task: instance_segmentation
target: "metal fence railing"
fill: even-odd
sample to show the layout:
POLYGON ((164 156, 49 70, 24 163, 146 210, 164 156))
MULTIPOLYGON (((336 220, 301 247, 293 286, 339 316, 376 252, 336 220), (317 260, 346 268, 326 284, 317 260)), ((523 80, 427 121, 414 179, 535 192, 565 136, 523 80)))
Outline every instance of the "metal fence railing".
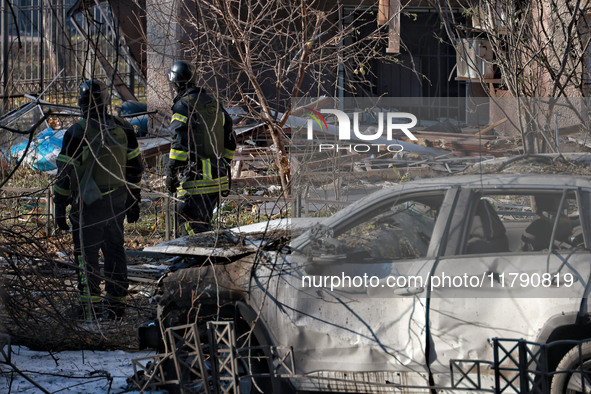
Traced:
POLYGON ((82 80, 92 77, 108 81, 108 76, 100 59, 114 69, 137 97, 141 98, 145 96, 144 86, 127 55, 124 37, 117 28, 107 2, 98 2, 83 12, 74 13, 71 18, 67 13, 76 2, 75 0, 59 0, 49 2, 12 1, 0 3, 0 116, 25 102, 24 94, 35 95, 43 94, 43 99, 56 104, 74 105, 78 87, 82 80), (99 43, 97 49, 88 41, 87 36, 99 43))
MULTIPOLYGON (((19 226, 29 233, 44 236, 49 236, 55 234, 52 193, 50 188, 3 188, 0 195, 0 225, 7 227, 19 226)), ((142 237, 145 242, 152 243, 169 239, 174 235, 172 218, 174 210, 170 198, 157 193, 146 193, 142 195, 140 222, 131 224, 125 223, 125 229, 126 237, 142 237)))
MULTIPOLYGON (((225 229, 249 224, 271 219, 284 218, 292 216, 325 216, 327 212, 333 212, 351 203, 344 201, 336 201, 324 199, 296 198, 286 200, 278 196, 266 196, 231 194, 227 197, 222 199, 214 215, 212 225, 214 229, 225 229), (299 214, 294 211, 294 207, 298 210, 299 214)), ((29 233, 44 236, 55 235, 53 204, 51 187, 30 188, 4 187, 0 193, 0 227, 20 226, 29 233)), ((142 199, 140 205, 140 220, 136 223, 125 223, 125 234, 127 239, 139 240, 138 247, 144 244, 154 244, 178 237, 175 224, 176 199, 172 196, 156 192, 142 192, 142 199)))

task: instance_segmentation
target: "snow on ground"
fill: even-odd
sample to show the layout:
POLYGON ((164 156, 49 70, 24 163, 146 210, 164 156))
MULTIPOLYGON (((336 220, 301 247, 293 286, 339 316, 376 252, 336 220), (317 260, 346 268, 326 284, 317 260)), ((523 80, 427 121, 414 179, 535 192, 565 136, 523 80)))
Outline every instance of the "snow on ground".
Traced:
MULTIPOLYGON (((45 390, 52 393, 120 393, 126 390, 127 378, 133 375, 132 359, 153 356, 155 352, 95 351, 67 351, 51 353, 40 351, 32 351, 25 347, 12 346, 12 350, 10 360, 19 370, 45 390)), ((0 355, 0 393, 39 393, 43 391, 15 372, 13 368, 5 363, 4 355, 0 355)), ((4 353, 8 355, 8 345, 4 349, 4 353)))

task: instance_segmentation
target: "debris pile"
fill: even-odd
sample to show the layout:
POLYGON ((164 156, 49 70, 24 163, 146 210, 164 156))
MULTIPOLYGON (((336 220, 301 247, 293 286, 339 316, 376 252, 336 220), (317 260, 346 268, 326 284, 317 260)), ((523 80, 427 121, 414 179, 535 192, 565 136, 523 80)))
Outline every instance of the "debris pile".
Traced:
POLYGON ((505 173, 526 174, 530 173, 541 174, 559 174, 585 176, 591 175, 591 155, 584 153, 567 153, 563 154, 528 154, 511 157, 490 159, 476 164, 466 169, 465 173, 470 174, 490 174, 505 173))
POLYGON ((63 239, 59 237, 49 238, 40 238, 24 229, 19 229, 15 226, 6 227, 0 224, 0 273, 2 278, 1 297, 0 324, 4 333, 10 334, 13 342, 34 349, 126 349, 135 348, 136 325, 150 317, 148 299, 152 285, 148 283, 133 283, 129 299, 126 319, 118 321, 81 321, 76 318, 76 310, 79 303, 79 293, 76 287, 76 267, 71 261, 56 258, 54 250, 69 250, 69 244, 59 244, 63 239))

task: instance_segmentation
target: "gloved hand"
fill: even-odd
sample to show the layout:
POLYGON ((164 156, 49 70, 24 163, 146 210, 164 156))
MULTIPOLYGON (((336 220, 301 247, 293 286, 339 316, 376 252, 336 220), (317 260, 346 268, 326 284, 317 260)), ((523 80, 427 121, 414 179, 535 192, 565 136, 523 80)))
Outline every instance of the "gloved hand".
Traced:
POLYGON ((56 203, 54 207, 55 207, 55 226, 64 231, 69 231, 70 228, 67 222, 66 217, 66 207, 68 207, 64 204, 60 204, 56 203))
POLYGON ((169 193, 174 194, 177 190, 180 183, 178 175, 182 168, 182 167, 177 164, 169 164, 166 169, 165 185, 169 193))
POLYGON ((174 175, 167 174, 165 180, 165 185, 170 194, 174 194, 176 191, 179 184, 178 177, 174 175))
POLYGON ((128 196, 126 202, 126 215, 128 223, 134 223, 139 220, 140 212, 140 208, 139 203, 141 199, 139 190, 135 191, 134 189, 128 196))

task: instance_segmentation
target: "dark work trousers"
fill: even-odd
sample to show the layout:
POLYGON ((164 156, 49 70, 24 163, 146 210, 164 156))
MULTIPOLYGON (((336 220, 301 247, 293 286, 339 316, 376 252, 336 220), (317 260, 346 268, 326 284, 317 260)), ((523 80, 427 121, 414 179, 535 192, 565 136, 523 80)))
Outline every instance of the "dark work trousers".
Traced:
POLYGON ((110 298, 115 301, 123 299, 127 294, 128 287, 127 270, 127 263, 124 246, 124 229, 125 207, 127 192, 125 188, 121 187, 90 205, 86 205, 75 202, 72 206, 70 217, 73 229, 74 256, 79 268, 79 277, 78 288, 80 292, 82 302, 100 302, 100 285, 102 277, 99 266, 99 250, 102 250, 104 258, 104 271, 106 298, 110 298))
POLYGON ((183 236, 190 235, 211 230, 210 224, 214 210, 217 205, 220 198, 219 192, 211 193, 197 195, 183 195, 177 205, 177 222, 183 236))

